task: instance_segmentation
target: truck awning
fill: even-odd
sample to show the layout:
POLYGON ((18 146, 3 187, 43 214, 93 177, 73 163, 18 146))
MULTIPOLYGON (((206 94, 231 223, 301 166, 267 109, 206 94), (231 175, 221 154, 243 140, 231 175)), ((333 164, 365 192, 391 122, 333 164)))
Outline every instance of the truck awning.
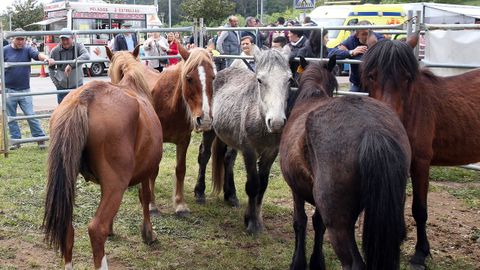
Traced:
POLYGON ((48 25, 52 23, 58 22, 59 21, 66 20, 66 17, 60 17, 58 18, 52 18, 45 20, 37 22, 27 25, 28 26, 35 25, 39 25, 43 26, 48 25))

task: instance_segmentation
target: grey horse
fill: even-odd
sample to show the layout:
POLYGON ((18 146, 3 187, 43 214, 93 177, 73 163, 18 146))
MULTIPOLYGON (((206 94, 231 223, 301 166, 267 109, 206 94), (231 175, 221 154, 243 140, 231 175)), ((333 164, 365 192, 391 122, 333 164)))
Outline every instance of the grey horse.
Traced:
MULTIPOLYGON (((223 188, 225 192, 225 199, 230 201, 234 205, 238 205, 235 192, 231 167, 236 154, 232 156, 226 155, 227 146, 242 152, 247 173, 246 191, 249 198, 248 205, 245 215, 245 224, 249 233, 255 234, 264 229, 261 214, 262 199, 268 184, 268 179, 271 167, 278 153, 279 143, 282 129, 286 121, 286 106, 291 75, 288 63, 287 56, 275 50, 266 50, 255 56, 256 72, 235 68, 228 68, 217 73, 214 83, 214 95, 212 107, 213 127, 216 135, 211 135, 212 147, 212 167, 214 191, 218 193, 223 188)), ((203 183, 197 185, 195 192, 198 201, 204 200, 204 191, 205 187, 203 178, 203 183)), ((210 155, 210 143, 202 145, 199 162, 202 158, 202 154, 206 152, 205 167, 210 155)))

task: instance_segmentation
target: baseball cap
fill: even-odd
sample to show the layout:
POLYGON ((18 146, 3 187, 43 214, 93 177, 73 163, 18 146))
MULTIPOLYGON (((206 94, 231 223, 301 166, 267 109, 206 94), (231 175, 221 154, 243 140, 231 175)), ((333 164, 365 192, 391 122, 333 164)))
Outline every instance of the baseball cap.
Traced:
MULTIPOLYGON (((62 34, 58 37, 63 38, 70 38, 73 37, 69 34, 62 34)), ((62 28, 61 31, 70 31, 70 29, 66 28, 62 28)))

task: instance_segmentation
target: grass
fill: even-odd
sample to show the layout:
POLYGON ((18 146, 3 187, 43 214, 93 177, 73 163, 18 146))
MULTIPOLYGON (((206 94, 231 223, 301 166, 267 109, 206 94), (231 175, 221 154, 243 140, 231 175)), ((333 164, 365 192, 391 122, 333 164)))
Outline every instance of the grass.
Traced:
MULTIPOLYGON (((181 219, 175 216, 171 200, 174 180, 175 154, 175 147, 169 144, 165 146, 164 154, 156 187, 156 196, 162 215, 152 220, 154 228, 159 240, 151 246, 147 246, 142 243, 140 232, 141 210, 136 187, 129 188, 125 194, 114 224, 115 235, 107 241, 106 250, 110 265, 114 269, 211 269, 287 269, 293 253, 294 243, 294 235, 291 221, 292 207, 290 190, 283 180, 277 161, 273 166, 269 186, 266 193, 263 213, 266 231, 257 237, 246 235, 242 219, 247 198, 244 191, 245 175, 241 158, 236 161, 235 172, 238 196, 242 206, 238 209, 232 209, 224 203, 221 196, 207 195, 207 204, 201 206, 194 203, 193 190, 196 180, 198 147, 201 136, 195 133, 187 156, 186 199, 192 212, 190 216, 181 219)), ((49 269, 57 269, 63 266, 62 259, 42 242, 43 236, 40 228, 43 215, 43 202, 45 194, 45 166, 47 153, 32 146, 25 146, 9 154, 9 158, 0 160, 0 268, 11 269, 26 268, 49 269), (30 257, 26 261, 19 258, 29 250, 30 257)), ((80 176, 77 181, 76 206, 74 210, 75 241, 74 254, 74 264, 76 269, 91 269, 92 265, 91 249, 87 231, 87 226, 97 207, 100 195, 99 186, 85 181, 80 176)), ((478 174, 450 169, 442 170, 432 169, 432 176, 439 179, 462 182, 478 181, 478 174)), ((474 263, 465 258, 436 258, 430 264, 430 269, 474 269, 474 263)), ((327 240, 325 251, 328 269, 339 269, 340 265, 327 240)), ((307 254, 311 254, 313 234, 309 223, 307 254)), ((407 261, 409 254, 403 254, 402 269, 407 269, 407 261)), ((210 183, 207 183, 207 194, 211 190, 210 183)), ((479 198, 477 193, 467 195, 479 198)), ((207 180, 211 174, 207 171, 207 180)))

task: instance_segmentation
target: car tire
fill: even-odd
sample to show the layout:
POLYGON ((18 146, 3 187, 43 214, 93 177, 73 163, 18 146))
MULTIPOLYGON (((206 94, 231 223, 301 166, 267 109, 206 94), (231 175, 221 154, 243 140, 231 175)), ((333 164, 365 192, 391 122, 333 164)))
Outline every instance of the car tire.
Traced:
POLYGON ((90 72, 91 76, 101 76, 103 74, 104 70, 104 65, 101 63, 93 63, 91 67, 90 68, 90 72))

